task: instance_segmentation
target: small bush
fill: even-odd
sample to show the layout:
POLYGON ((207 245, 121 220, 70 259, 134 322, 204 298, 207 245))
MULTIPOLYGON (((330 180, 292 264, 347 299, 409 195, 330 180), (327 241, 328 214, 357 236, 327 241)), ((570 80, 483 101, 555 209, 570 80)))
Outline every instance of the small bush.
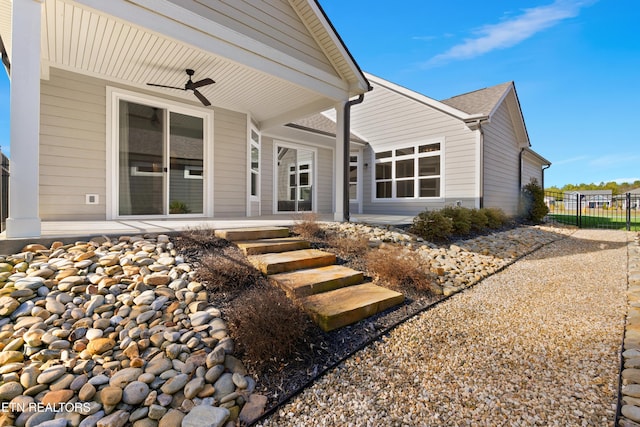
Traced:
POLYGON ((539 222, 548 214, 549 210, 544 201, 544 191, 540 185, 538 185, 537 180, 532 179, 530 183, 525 186, 522 191, 523 207, 524 208, 523 215, 524 219, 535 223, 539 222))
POLYGON ((429 241, 440 241, 448 239, 451 235, 453 231, 453 223, 451 218, 447 218, 440 211, 429 211, 425 210, 419 214, 413 219, 413 223, 410 231, 415 234, 429 241))
POLYGON ((444 216, 452 219, 453 231, 454 234, 463 236, 469 234, 471 227, 471 214, 470 209, 466 208, 460 207, 447 206, 440 211, 444 216))
POLYGON ((404 251, 397 247, 376 249, 368 253, 366 257, 367 269, 384 285, 391 288, 402 289, 413 289, 419 291, 432 291, 436 288, 433 283, 431 273, 427 273, 428 269, 417 255, 413 252, 404 251))
POLYGON ((271 285, 266 285, 247 290, 233 301, 232 307, 228 308, 227 316, 231 333, 240 350, 244 352, 247 358, 259 368, 274 362, 278 363, 281 359, 287 359, 301 342, 310 324, 310 320, 302 310, 286 297, 283 291, 271 285))
POLYGON ((230 246, 230 242, 224 239, 219 238, 215 236, 215 230, 204 228, 190 228, 179 235, 177 239, 183 250, 194 250, 204 249, 206 250, 222 248, 230 246))
POLYGON ((198 276, 201 280, 209 292, 219 292, 224 293, 227 300, 233 299, 244 290, 251 288, 259 284, 266 283, 266 280, 259 271, 252 266, 240 252, 236 247, 230 247, 225 250, 203 256, 197 271, 198 276))
POLYGON ((296 215, 292 231, 305 239, 309 239, 320 238, 324 237, 324 231, 318 222, 318 218, 316 213, 311 212, 307 212, 300 214, 296 215))
POLYGON ((485 212, 479 209, 470 209, 471 219, 471 230, 474 232, 481 233, 487 228, 488 224, 488 220, 487 216, 485 212))
POLYGON ((488 221, 487 226, 491 229, 498 229, 504 226, 508 222, 508 218, 502 209, 498 208, 482 208, 481 210, 486 216, 488 221))
POLYGON ((346 236, 335 233, 331 233, 327 238, 328 244, 332 247, 334 247, 339 254, 346 257, 359 256, 365 254, 370 249, 369 240, 367 237, 360 235, 346 235, 346 236))

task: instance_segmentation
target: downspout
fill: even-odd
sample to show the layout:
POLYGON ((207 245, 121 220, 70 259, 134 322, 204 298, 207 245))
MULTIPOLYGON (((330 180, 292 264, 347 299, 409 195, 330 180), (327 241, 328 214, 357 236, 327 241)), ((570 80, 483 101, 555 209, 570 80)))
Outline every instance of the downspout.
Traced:
POLYGON ((551 164, 549 164, 542 167, 541 174, 541 181, 542 179, 541 186, 544 191, 545 186, 544 185, 544 171, 549 168, 550 168, 551 164))
POLYGON ((485 166, 484 159, 484 131, 482 127, 482 124, 480 120, 478 120, 478 129, 480 133, 480 160, 479 183, 480 188, 479 195, 479 208, 484 208, 484 164, 485 166))
POLYGON ((360 94, 357 99, 350 100, 345 103, 344 112, 344 135, 343 158, 344 179, 343 188, 344 220, 348 223, 350 219, 350 206, 349 183, 350 155, 350 116, 351 106, 362 103, 364 99, 364 94, 360 94))
POLYGON ((519 185, 518 187, 519 191, 522 191, 522 183, 523 163, 523 154, 525 150, 525 148, 522 148, 519 154, 519 185))

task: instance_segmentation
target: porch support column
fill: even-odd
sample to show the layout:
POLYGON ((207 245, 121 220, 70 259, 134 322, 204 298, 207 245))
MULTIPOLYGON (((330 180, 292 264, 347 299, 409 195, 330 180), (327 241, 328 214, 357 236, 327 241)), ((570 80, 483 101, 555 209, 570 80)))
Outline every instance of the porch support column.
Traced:
POLYGON ((41 10, 42 0, 12 0, 12 36, 10 90, 10 166, 9 189, 9 216, 6 222, 6 238, 37 237, 41 236, 41 221, 39 217, 39 167, 40 77, 41 10))
POLYGON ((334 190, 334 201, 335 205, 334 212, 334 220, 341 222, 345 220, 345 205, 344 201, 345 191, 344 185, 345 173, 344 164, 345 160, 344 153, 344 145, 349 143, 345 139, 345 127, 346 127, 344 111, 345 107, 345 103, 340 103, 335 106, 336 114, 336 142, 334 160, 334 180, 333 184, 334 190))

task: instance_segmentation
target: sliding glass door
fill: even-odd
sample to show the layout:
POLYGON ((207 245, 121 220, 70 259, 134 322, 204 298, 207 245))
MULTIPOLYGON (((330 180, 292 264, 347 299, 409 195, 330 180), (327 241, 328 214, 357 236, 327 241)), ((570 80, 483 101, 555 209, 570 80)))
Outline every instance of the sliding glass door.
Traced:
POLYGON ((204 214, 204 133, 203 118, 175 112, 166 109, 120 100, 119 105, 118 178, 118 212, 119 216, 151 215, 204 214))
POLYGON ((313 186, 315 162, 315 155, 313 151, 308 149, 277 146, 277 210, 280 212, 290 212, 313 211, 313 186))

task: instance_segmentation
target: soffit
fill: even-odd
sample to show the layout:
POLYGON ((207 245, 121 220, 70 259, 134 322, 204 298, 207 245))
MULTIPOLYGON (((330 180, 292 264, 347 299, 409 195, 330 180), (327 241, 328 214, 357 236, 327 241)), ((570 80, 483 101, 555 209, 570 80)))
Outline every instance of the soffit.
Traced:
MULTIPOLYGON (((135 24, 68 0, 45 0, 43 8, 41 53, 44 64, 134 86, 149 88, 147 82, 182 87, 187 79, 184 69, 189 68, 196 70, 194 81, 207 77, 214 79, 216 84, 198 89, 216 106, 251 113, 257 122, 272 120, 290 121, 297 114, 302 115, 332 106, 335 101, 323 94, 269 73, 242 64, 135 24)), ((158 95, 182 96, 191 102, 194 98, 192 93, 166 89, 157 89, 158 95)))

